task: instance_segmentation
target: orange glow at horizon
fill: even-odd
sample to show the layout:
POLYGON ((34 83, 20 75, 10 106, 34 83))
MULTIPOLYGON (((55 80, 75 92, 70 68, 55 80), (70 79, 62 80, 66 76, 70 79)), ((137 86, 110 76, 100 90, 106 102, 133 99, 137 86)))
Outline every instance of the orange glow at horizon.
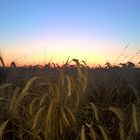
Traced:
MULTIPOLYGON (((97 40, 97 39, 92 41, 90 40, 83 40, 85 41, 77 40, 63 40, 61 39, 57 40, 55 39, 54 41, 50 39, 51 40, 45 40, 45 42, 42 38, 42 40, 30 41, 25 41, 11 42, 3 44, 3 50, 2 48, 3 54, 3 58, 5 62, 5 63, 9 65, 11 61, 13 61, 17 63, 17 65, 28 65, 33 64, 31 65, 40 64, 44 64, 49 62, 53 62, 59 64, 64 64, 69 56, 71 61, 73 58, 86 61, 89 66, 92 66, 100 64, 102 65, 106 63, 108 61, 112 63, 114 63, 115 60, 120 53, 120 49, 121 47, 122 49, 122 45, 121 43, 111 42, 103 40, 97 40)), ((130 51, 126 53, 131 56, 134 52, 134 51, 130 51)))

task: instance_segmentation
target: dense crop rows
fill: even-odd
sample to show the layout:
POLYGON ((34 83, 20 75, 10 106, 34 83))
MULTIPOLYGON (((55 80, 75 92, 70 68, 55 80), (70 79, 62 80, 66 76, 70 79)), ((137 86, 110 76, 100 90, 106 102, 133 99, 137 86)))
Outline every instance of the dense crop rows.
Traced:
POLYGON ((28 67, 16 68, 18 67, 4 68, 0 68, 0 139, 9 140, 75 140, 73 139, 82 140, 140 140, 140 122, 139 118, 140 112, 140 101, 139 97, 140 93, 140 68, 104 68, 90 69, 90 68, 81 66, 78 62, 75 67, 45 68, 35 67, 37 68, 28 67))

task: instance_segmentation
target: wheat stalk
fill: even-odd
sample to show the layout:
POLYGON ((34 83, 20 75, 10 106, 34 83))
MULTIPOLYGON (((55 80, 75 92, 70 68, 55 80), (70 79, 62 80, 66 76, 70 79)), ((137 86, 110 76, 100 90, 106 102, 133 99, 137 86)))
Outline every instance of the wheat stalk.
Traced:
POLYGON ((86 140, 85 131, 85 127, 86 126, 82 125, 81 130, 81 140, 86 140))
POLYGON ((2 140, 2 136, 4 132, 4 130, 6 127, 9 121, 9 120, 5 121, 0 125, 0 140, 2 140))

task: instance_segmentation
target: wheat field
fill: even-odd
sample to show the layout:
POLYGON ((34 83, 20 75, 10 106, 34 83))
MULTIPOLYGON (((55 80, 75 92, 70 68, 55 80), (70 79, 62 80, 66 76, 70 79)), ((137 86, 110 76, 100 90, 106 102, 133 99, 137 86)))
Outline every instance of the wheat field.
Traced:
POLYGON ((73 60, 76 63, 75 66, 64 65, 63 67, 21 67, 22 68, 14 67, 0 67, 0 74, 1 78, 0 83, 0 138, 2 140, 140 140, 140 121, 139 117, 140 113, 140 72, 140 68, 89 68, 88 66, 80 64, 79 61, 73 60))

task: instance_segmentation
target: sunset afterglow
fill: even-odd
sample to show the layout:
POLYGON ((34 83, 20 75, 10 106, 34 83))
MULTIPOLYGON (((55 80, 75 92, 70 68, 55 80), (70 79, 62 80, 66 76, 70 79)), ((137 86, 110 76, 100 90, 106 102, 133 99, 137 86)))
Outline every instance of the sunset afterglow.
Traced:
POLYGON ((126 62, 132 59, 132 61, 137 63, 140 59, 139 60, 140 55, 136 52, 140 50, 140 32, 139 28, 140 22, 140 12, 139 8, 140 2, 139 0, 131 1, 133 0, 117 0, 113 1, 109 0, 79 0, 75 1, 73 0, 69 1, 63 0, 19 0, 0 0, 0 47, 2 54, 4 60, 6 64, 10 64, 11 61, 15 61, 18 65, 33 64, 44 64, 50 62, 54 62, 60 64, 64 63, 68 57, 86 61, 90 65, 104 64, 108 61, 114 64, 122 62, 126 62), (128 43, 130 43, 122 55, 121 54, 123 50, 128 43), (116 62, 116 58, 120 55, 122 56, 116 62))

